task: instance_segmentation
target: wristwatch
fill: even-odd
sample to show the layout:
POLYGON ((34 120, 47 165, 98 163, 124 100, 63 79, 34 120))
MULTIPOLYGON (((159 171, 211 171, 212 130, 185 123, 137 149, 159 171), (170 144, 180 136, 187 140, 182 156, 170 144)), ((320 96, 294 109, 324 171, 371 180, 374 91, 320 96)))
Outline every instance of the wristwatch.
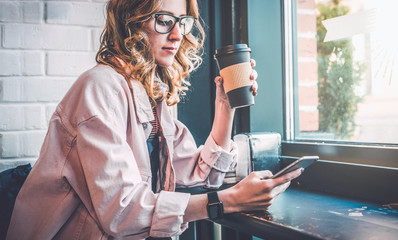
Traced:
POLYGON ((223 218, 224 212, 223 204, 219 199, 218 194, 215 190, 214 192, 210 192, 207 194, 208 196, 207 212, 208 212, 209 219, 214 220, 218 220, 223 218))

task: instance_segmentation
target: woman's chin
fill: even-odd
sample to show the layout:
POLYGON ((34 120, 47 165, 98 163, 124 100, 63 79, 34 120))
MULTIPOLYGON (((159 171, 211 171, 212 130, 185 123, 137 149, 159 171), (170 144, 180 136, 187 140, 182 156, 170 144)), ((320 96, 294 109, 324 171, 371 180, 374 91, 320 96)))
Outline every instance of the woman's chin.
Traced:
POLYGON ((174 60, 174 56, 172 59, 161 59, 156 61, 156 64, 161 67, 169 67, 173 64, 174 60))

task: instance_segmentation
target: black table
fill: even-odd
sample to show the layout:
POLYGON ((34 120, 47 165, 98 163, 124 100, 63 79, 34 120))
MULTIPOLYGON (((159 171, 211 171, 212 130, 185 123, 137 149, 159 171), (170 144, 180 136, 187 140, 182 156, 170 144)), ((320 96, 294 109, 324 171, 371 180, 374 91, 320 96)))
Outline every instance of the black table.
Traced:
POLYGON ((381 240, 398 239, 398 210, 391 209, 378 205, 310 192, 290 188, 278 197, 268 211, 254 212, 248 212, 229 214, 222 220, 216 222, 222 225, 222 226, 265 239, 304 239, 336 239, 381 240))

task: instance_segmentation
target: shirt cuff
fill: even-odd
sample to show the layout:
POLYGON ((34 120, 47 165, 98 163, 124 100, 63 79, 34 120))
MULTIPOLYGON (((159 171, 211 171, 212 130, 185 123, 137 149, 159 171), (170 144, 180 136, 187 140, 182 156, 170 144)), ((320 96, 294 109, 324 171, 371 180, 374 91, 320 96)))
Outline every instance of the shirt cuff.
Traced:
POLYGON ((217 170, 221 172, 229 172, 235 168, 236 164, 237 155, 238 151, 236 143, 231 140, 230 143, 230 149, 231 150, 227 151, 220 146, 216 144, 214 140, 211 135, 207 139, 201 154, 202 158, 208 165, 217 170))
POLYGON ((171 192, 165 191, 161 191, 159 194, 154 213, 150 230, 150 237, 167 237, 176 236, 182 234, 188 227, 188 223, 184 223, 183 218, 186 209, 190 198, 190 194, 186 193, 171 192))

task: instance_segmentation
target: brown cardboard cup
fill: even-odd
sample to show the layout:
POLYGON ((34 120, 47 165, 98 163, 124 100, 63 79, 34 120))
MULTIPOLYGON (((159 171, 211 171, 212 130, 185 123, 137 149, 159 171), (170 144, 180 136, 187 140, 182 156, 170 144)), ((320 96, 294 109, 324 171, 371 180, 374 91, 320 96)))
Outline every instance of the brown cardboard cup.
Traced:
POLYGON ((216 50, 214 57, 217 61, 218 66, 220 70, 220 74, 224 81, 224 88, 228 98, 230 106, 233 108, 238 108, 253 105, 254 103, 254 98, 253 94, 251 90, 253 82, 249 79, 252 72, 250 61, 250 55, 251 49, 245 44, 235 44, 223 47, 216 50))

